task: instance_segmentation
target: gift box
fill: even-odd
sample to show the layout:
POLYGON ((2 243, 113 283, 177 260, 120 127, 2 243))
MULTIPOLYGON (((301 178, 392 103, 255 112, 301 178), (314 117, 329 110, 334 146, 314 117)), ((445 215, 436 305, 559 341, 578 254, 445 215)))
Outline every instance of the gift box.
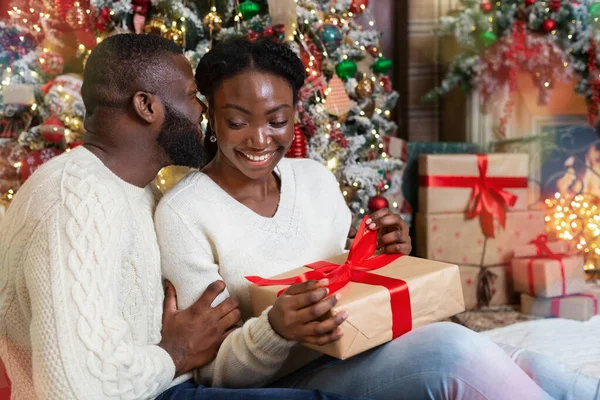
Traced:
POLYGON ((390 157, 397 158, 405 162, 407 161, 407 141, 397 137, 393 136, 386 135, 382 137, 384 146, 384 150, 390 157))
POLYGON ((509 264, 489 267, 467 266, 459 266, 462 287, 465 304, 465 308, 469 310, 484 306, 496 305, 517 304, 518 297, 513 288, 511 266, 509 264))
POLYGON ((541 234, 525 245, 515 247, 515 254, 519 257, 512 260, 514 284, 515 291, 541 297, 556 297, 580 293, 585 286, 584 259, 583 255, 568 255, 570 248, 568 244, 562 241, 550 242, 547 235, 541 234))
POLYGON ((421 257, 456 264, 465 264, 481 266, 490 266, 501 265, 510 263, 514 255, 514 249, 519 246, 532 240, 545 231, 545 211, 531 210, 529 211, 510 211, 506 213, 506 221, 504 229, 496 220, 494 224, 495 231, 494 237, 486 237, 483 232, 477 219, 470 219, 463 213, 439 214, 426 214, 418 213, 416 220, 416 230, 417 234, 416 247, 417 255, 421 257))
POLYGON ((276 301, 278 295, 290 285, 313 279, 329 278, 330 282, 330 295, 339 290, 342 296, 332 311, 336 313, 346 311, 350 316, 340 327, 344 334, 338 341, 322 346, 305 344, 310 348, 340 359, 345 359, 387 342, 415 328, 445 319, 465 310, 458 266, 408 256, 383 254, 373 257, 376 246, 377 232, 364 230, 366 218, 363 221, 349 253, 293 270, 270 279, 255 277, 245 277, 254 284, 250 287, 253 314, 257 316, 276 301))
POLYGON ((470 154, 444 155, 421 155, 419 159, 419 212, 431 214, 468 212, 479 203, 486 207, 486 203, 491 202, 497 203, 502 209, 521 210, 527 209, 527 183, 529 155, 525 154, 499 154, 477 155, 470 154))
POLYGON ((593 289, 584 289, 584 293, 551 298, 533 297, 526 294, 521 294, 521 313, 530 314, 545 317, 553 317, 564 318, 582 321, 586 321, 593 316, 598 314, 598 300, 600 297, 600 288, 596 287, 593 289))

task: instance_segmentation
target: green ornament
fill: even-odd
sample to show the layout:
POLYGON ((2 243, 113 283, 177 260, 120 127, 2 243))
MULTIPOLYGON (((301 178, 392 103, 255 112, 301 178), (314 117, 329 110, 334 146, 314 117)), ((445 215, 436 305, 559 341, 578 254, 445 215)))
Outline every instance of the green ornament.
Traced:
POLYGON ((593 19, 600 18, 600 2, 595 2, 597 3, 593 3, 590 8, 590 14, 593 19))
POLYGON ((380 73, 385 74, 392 68, 393 62, 391 59, 387 59, 380 56, 375 61, 371 66, 372 70, 376 73, 380 73))
POLYGON ((357 73, 358 68, 356 63, 352 60, 346 59, 336 65, 335 69, 338 76, 343 79, 347 79, 353 76, 357 73))
POLYGON ((496 34, 492 31, 483 31, 478 34, 478 38, 485 48, 487 48, 494 44, 498 41, 498 38, 496 34))
POLYGON ((248 20, 252 18, 260 13, 260 5, 250 0, 247 0, 240 4, 239 9, 242 16, 245 20, 248 20))

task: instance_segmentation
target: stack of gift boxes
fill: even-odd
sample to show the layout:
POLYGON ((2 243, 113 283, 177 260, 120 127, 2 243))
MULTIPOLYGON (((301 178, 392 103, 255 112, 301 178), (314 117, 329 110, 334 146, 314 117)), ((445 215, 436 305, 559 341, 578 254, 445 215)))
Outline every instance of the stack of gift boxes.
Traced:
POLYGON ((513 304, 518 301, 512 287, 512 261, 515 249, 534 240, 545 231, 545 211, 528 209, 527 199, 528 173, 528 154, 495 154, 481 155, 469 154, 447 155, 420 155, 419 162, 420 185, 419 190, 419 211, 416 218, 416 248, 418 256, 459 265, 466 309, 489 305, 513 304))
POLYGON ((514 290, 521 293, 521 308, 522 312, 545 317, 557 317, 578 320, 587 320, 598 313, 598 299, 600 295, 600 286, 585 283, 584 266, 584 257, 573 253, 565 241, 549 242, 547 236, 541 235, 530 244, 526 246, 521 246, 515 249, 515 257, 512 262, 513 270, 514 290))

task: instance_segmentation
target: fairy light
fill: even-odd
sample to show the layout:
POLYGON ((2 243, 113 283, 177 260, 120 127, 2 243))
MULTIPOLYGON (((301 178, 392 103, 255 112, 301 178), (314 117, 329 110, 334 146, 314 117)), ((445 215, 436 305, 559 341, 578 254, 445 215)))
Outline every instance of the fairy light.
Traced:
POLYGON ((334 170, 337 166, 338 164, 337 159, 333 158, 327 161, 327 166, 330 170, 334 170))

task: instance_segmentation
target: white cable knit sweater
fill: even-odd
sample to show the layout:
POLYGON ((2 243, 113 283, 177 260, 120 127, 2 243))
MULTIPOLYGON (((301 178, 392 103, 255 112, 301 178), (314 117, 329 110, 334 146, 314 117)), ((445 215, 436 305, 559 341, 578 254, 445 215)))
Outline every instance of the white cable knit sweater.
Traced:
POLYGON ((150 188, 142 189, 122 181, 88 150, 81 147, 48 162, 37 171, 19 191, 0 226, 0 354, 13 385, 13 399, 145 399, 155 397, 172 384, 175 368, 170 356, 156 345, 160 340, 163 292, 160 271, 160 256, 152 219, 154 199, 150 188))
POLYGON ((344 250, 351 220, 351 216, 335 178, 331 172, 315 161, 283 159, 277 167, 281 180, 281 190, 279 206, 273 218, 262 217, 232 198, 203 172, 193 172, 176 185, 160 202, 155 215, 155 222, 161 250, 163 275, 176 286, 179 308, 189 307, 212 281, 223 279, 229 292, 240 301, 240 308, 245 322, 242 328, 235 331, 224 341, 214 362, 195 373, 196 379, 201 383, 219 387, 243 387, 262 386, 276 374, 288 357, 290 349, 295 343, 286 341, 275 333, 269 324, 266 312, 259 318, 251 318, 251 307, 246 274, 270 277, 303 265, 339 254, 344 250))

